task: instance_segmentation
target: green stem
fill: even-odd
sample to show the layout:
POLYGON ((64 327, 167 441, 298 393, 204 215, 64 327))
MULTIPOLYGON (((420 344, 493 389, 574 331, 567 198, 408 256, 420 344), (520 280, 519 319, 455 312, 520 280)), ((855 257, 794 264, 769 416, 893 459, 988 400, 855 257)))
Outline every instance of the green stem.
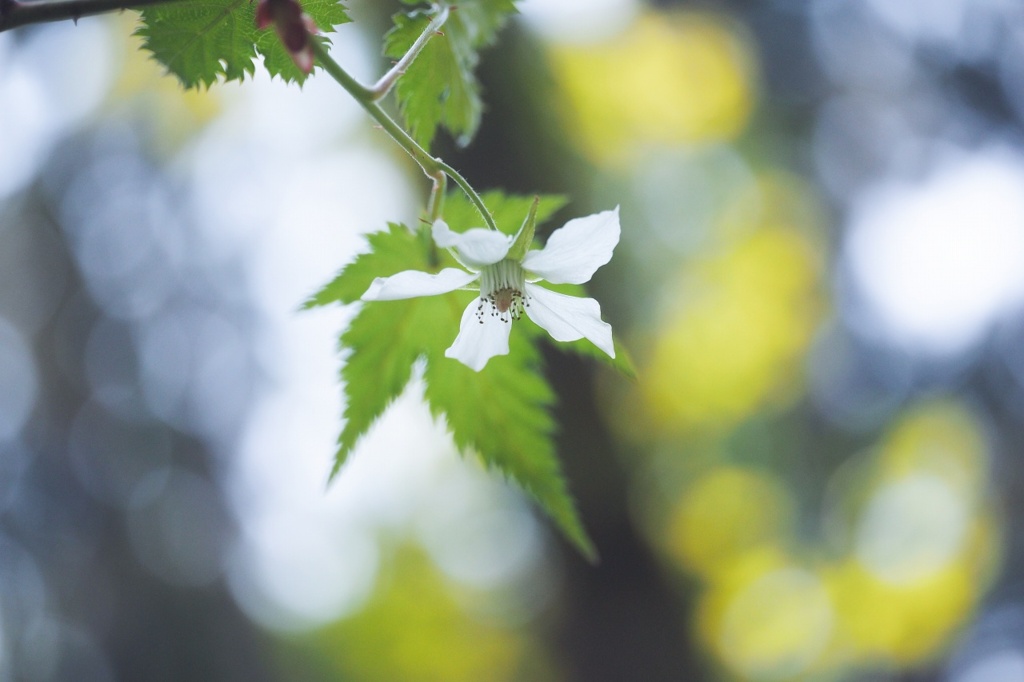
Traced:
POLYGON ((386 96, 397 81, 416 58, 432 37, 439 32, 441 28, 447 20, 449 13, 449 6, 439 7, 435 5, 437 12, 426 28, 399 61, 369 89, 373 94, 375 100, 379 100, 386 96))
POLYGON ((318 40, 310 40, 314 55, 324 70, 335 79, 400 146, 414 159, 424 172, 434 182, 429 210, 434 218, 440 217, 441 201, 436 197, 436 193, 444 191, 443 175, 451 177, 459 186, 482 215, 488 228, 498 230, 493 218, 479 195, 465 179, 462 175, 440 159, 433 157, 424 149, 377 104, 375 91, 362 85, 357 81, 329 56, 325 47, 318 40))
POLYGON ((435 160, 441 169, 456 182, 474 205, 485 221, 487 227, 493 230, 498 230, 497 226, 492 216, 481 198, 465 179, 465 178, 446 163, 437 157, 435 160))

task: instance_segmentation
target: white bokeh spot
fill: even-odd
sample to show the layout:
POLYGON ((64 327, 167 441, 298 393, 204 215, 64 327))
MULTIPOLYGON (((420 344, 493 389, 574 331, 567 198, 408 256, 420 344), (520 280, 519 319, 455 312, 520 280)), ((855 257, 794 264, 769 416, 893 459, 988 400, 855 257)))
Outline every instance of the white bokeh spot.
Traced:
POLYGON ((942 355, 959 353, 980 340, 999 316, 1024 301, 1024 160, 1006 151, 992 150, 945 162, 923 179, 913 182, 888 182, 864 193, 854 208, 844 251, 856 288, 863 298, 871 330, 913 351, 942 355))

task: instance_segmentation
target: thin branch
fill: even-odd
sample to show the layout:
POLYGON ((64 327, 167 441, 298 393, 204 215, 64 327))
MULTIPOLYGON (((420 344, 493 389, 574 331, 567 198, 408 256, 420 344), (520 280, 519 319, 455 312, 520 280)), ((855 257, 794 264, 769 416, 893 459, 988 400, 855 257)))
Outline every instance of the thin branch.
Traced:
POLYGON ((82 17, 120 10, 141 8, 147 6, 177 1, 178 0, 32 0, 25 2, 17 0, 0 0, 0 32, 29 24, 66 20, 77 20, 82 17))
POLYGON ((425 29, 401 59, 369 89, 375 101, 381 99, 388 94, 399 78, 420 53, 430 39, 439 32, 441 28, 447 20, 449 12, 449 6, 440 7, 440 10, 433 18, 425 29))
POLYGON ((317 41, 312 41, 311 46, 314 54, 321 67, 340 84, 389 135, 418 163, 423 171, 433 182, 430 213, 438 215, 441 208, 439 192, 443 191, 444 183, 439 174, 443 173, 452 179, 464 192, 477 209, 490 229, 498 230, 496 223, 479 195, 462 175, 439 158, 433 157, 387 114, 374 99, 371 91, 360 84, 344 69, 331 58, 324 46, 317 41))

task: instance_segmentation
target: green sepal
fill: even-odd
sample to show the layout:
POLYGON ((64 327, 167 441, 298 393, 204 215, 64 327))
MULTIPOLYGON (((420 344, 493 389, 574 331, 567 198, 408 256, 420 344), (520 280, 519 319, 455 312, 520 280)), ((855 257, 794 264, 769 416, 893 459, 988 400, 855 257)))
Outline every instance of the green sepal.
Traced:
POLYGON ((540 197, 536 196, 531 204, 529 212, 510 249, 507 258, 521 262, 532 245, 534 237, 537 217, 537 213, 540 201, 540 197))
MULTIPOLYGON (((550 219, 555 213, 566 205, 567 199, 561 195, 510 195, 498 190, 491 190, 481 193, 481 198, 492 215, 499 230, 509 235, 516 235, 523 225, 523 216, 528 214, 534 201, 539 198, 536 215, 536 223, 541 224, 550 219)), ((476 208, 460 190, 455 189, 446 196, 444 211, 444 220, 453 231, 462 232, 472 228, 478 228, 484 225, 483 220, 476 208)))

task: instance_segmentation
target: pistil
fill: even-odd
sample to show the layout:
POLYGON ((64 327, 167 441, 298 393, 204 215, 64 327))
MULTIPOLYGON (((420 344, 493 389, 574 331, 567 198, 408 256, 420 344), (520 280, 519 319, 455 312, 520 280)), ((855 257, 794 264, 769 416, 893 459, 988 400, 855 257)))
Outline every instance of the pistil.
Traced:
POLYGON ((484 268, 481 272, 480 300, 476 313, 479 323, 483 324, 484 314, 496 317, 507 323, 520 318, 529 302, 524 294, 525 286, 525 274, 519 262, 511 259, 506 259, 484 268))

